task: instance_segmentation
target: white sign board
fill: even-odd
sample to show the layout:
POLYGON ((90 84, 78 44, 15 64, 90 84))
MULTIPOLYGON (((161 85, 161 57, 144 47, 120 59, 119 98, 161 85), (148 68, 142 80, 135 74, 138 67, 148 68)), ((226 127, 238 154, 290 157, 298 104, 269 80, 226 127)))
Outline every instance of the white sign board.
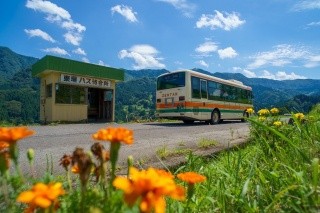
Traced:
POLYGON ((79 76, 67 74, 61 74, 60 81, 61 83, 77 85, 82 86, 92 87, 103 88, 110 88, 111 86, 111 81, 109 80, 100 79, 88 77, 79 76))

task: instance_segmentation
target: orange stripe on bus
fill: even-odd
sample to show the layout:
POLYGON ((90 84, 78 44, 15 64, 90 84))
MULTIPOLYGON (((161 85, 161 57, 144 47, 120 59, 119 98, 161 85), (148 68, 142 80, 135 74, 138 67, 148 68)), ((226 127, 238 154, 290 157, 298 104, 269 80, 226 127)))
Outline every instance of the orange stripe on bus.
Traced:
MULTIPOLYGON (((191 107, 208 108, 212 108, 230 109, 234 109, 245 110, 249 107, 233 105, 223 104, 216 104, 201 102, 184 102, 184 105, 187 109, 187 107, 191 107)), ((171 108, 175 108, 180 105, 182 104, 180 103, 175 103, 170 107, 167 105, 163 103, 157 103, 157 108, 160 109, 171 108)))

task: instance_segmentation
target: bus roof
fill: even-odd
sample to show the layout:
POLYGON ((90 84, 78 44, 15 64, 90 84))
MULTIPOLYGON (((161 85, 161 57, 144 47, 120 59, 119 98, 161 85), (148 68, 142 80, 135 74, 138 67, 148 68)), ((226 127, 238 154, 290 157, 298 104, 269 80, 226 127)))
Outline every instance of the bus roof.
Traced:
POLYGON ((157 76, 159 77, 167 75, 174 73, 181 72, 188 72, 195 76, 204 78, 206 79, 215 81, 221 83, 241 88, 248 90, 252 90, 253 89, 249 86, 244 85, 241 81, 235 80, 233 79, 227 80, 213 76, 201 73, 196 71, 190 70, 184 69, 186 70, 178 70, 167 73, 161 74, 163 75, 157 76))

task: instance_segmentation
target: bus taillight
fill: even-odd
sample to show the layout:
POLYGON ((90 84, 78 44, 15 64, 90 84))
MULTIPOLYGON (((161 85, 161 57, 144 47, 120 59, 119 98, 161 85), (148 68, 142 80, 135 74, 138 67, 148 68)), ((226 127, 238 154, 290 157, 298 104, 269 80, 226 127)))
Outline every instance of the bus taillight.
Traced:
POLYGON ((184 101, 185 100, 185 96, 179 96, 179 101, 184 101))

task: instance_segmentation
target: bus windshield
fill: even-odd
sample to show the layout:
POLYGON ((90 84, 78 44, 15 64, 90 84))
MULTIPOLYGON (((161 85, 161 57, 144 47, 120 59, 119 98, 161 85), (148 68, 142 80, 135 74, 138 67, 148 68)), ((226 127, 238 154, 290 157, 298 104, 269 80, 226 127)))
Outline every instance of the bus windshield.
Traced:
POLYGON ((174 73, 166 75, 159 77, 158 76, 157 83, 157 90, 169 89, 171 88, 184 87, 185 85, 185 72, 176 72, 178 73, 174 73))

